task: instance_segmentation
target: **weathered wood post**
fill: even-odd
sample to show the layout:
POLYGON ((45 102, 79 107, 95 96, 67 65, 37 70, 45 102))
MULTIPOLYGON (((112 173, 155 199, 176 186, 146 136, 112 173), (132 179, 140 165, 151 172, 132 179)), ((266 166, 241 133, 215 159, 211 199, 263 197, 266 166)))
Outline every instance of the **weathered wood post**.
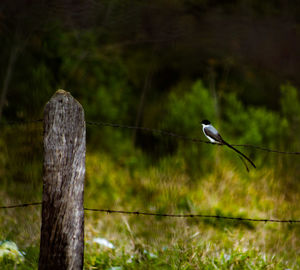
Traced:
POLYGON ((85 167, 86 135, 85 128, 84 112, 82 106, 72 97, 70 93, 63 90, 58 90, 46 105, 44 112, 44 153, 43 176, 43 195, 41 235, 39 265, 39 270, 78 269, 83 269, 84 237, 84 217, 83 198, 85 167))

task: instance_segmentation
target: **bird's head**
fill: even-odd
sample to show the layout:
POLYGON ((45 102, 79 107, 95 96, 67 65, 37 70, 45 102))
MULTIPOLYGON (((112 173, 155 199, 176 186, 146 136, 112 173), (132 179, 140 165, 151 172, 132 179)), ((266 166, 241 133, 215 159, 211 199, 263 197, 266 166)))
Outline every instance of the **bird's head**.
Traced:
POLYGON ((209 125, 212 123, 208 120, 202 120, 201 124, 204 125, 209 125))

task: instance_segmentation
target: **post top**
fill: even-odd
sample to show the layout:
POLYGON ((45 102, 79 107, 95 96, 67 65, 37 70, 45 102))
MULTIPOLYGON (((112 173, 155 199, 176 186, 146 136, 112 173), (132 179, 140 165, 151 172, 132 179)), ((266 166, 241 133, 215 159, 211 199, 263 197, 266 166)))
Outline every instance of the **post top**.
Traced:
POLYGON ((75 105, 76 103, 81 109, 82 107, 82 106, 71 94, 71 93, 62 89, 58 89, 47 103, 45 108, 46 108, 48 104, 56 103, 59 102, 59 104, 71 104, 75 105))
POLYGON ((62 89, 58 89, 55 93, 55 95, 61 94, 66 95, 70 95, 70 92, 68 92, 62 89))

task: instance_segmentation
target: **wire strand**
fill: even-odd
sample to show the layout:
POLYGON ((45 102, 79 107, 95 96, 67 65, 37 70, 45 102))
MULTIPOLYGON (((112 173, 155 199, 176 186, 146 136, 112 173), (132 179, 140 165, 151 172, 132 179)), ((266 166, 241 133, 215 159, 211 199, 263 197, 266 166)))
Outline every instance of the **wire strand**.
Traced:
POLYGON ((233 144, 233 146, 249 148, 253 148, 264 151, 269 152, 271 152, 281 154, 298 155, 300 155, 300 152, 294 151, 296 152, 293 152, 283 151, 270 149, 263 147, 253 145, 245 144, 233 144))
MULTIPOLYGON (((113 123, 104 122, 86 121, 86 125, 103 126, 117 128, 132 129, 144 131, 148 132, 161 134, 167 136, 173 137, 179 139, 187 141, 190 141, 194 143, 201 143, 217 145, 218 146, 222 146, 222 144, 219 144, 204 140, 190 137, 163 130, 159 129, 155 129, 146 127, 133 126, 113 123)), ((264 147, 247 144, 231 144, 232 146, 239 147, 252 148, 257 149, 263 151, 274 153, 292 155, 300 155, 300 151, 284 151, 271 149, 264 147)), ((36 120, 24 120, 12 121, 4 122, 0 123, 0 126, 13 125, 23 125, 41 122, 43 122, 43 119, 38 119, 36 120)))
POLYGON ((8 209, 17 208, 21 208, 25 207, 32 206, 42 205, 42 202, 34 202, 32 203, 26 203, 14 205, 2 206, 0 206, 0 209, 8 209))
POLYGON ((9 126, 22 125, 26 125, 34 123, 43 122, 43 119, 37 119, 35 120, 17 120, 4 122, 0 122, 0 126, 9 126))
POLYGON ((101 122, 86 121, 86 124, 91 125, 102 126, 106 126, 110 127, 119 128, 133 129, 145 131, 155 133, 159 133, 164 135, 173 137, 178 138, 184 140, 190 141, 198 143, 215 144, 216 146, 216 143, 211 143, 213 142, 203 140, 201 139, 193 138, 167 131, 159 129, 154 129, 146 127, 142 127, 125 125, 111 123, 101 122))
MULTIPOLYGON (((103 122, 86 121, 86 124, 91 125, 101 126, 105 126, 117 128, 136 129, 140 130, 154 133, 158 133, 169 136, 184 140, 189 141, 196 143, 202 143, 211 144, 215 145, 222 146, 222 144, 214 143, 209 141, 201 140, 203 139, 192 138, 187 136, 181 135, 163 130, 158 129, 154 129, 146 127, 141 127, 125 125, 111 123, 103 122)), ((230 144, 233 146, 239 147, 254 148, 259 150, 264 151, 281 154, 300 155, 300 152, 295 151, 293 152, 276 150, 258 146, 247 144, 230 144)))
POLYGON ((128 214, 133 215, 154 216, 162 217, 183 218, 206 218, 223 219, 241 221, 261 222, 286 223, 300 223, 300 220, 292 220, 282 219, 284 220, 276 219, 266 219, 250 218, 234 217, 217 215, 195 214, 172 214, 158 213, 148 212, 132 211, 118 210, 102 209, 84 208, 84 210, 88 211, 101 212, 105 212, 109 214, 111 213, 128 214))
MULTIPOLYGON (((216 215, 200 214, 179 214, 159 213, 147 212, 135 211, 117 210, 107 209, 103 209, 89 208, 85 207, 84 209, 85 211, 100 212, 104 212, 108 214, 124 214, 142 216, 155 216, 159 217, 182 218, 205 218, 216 219, 220 220, 220 219, 240 221, 241 222, 247 221, 252 222, 261 222, 268 223, 266 222, 279 223, 300 223, 300 220, 286 219, 267 219, 251 218, 247 218, 227 216, 216 215)), ((32 203, 26 203, 14 205, 4 206, 0 206, 0 209, 4 209, 21 208, 32 206, 42 205, 42 202, 34 202, 32 203)))

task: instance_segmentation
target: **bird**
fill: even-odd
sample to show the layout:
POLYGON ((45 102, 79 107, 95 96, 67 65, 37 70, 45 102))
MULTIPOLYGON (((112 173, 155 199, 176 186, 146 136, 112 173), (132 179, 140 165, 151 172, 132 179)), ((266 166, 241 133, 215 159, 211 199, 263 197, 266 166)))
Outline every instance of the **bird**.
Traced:
POLYGON ((224 145, 225 145, 233 150, 238 153, 240 157, 244 163, 247 169, 248 172, 249 170, 246 164, 241 157, 241 156, 247 160, 254 168, 256 168, 255 163, 254 165, 253 161, 244 154, 225 141, 219 133, 215 127, 213 127, 213 126, 209 120, 202 120, 202 122, 201 122, 204 135, 210 140, 210 142, 219 144, 224 145))

